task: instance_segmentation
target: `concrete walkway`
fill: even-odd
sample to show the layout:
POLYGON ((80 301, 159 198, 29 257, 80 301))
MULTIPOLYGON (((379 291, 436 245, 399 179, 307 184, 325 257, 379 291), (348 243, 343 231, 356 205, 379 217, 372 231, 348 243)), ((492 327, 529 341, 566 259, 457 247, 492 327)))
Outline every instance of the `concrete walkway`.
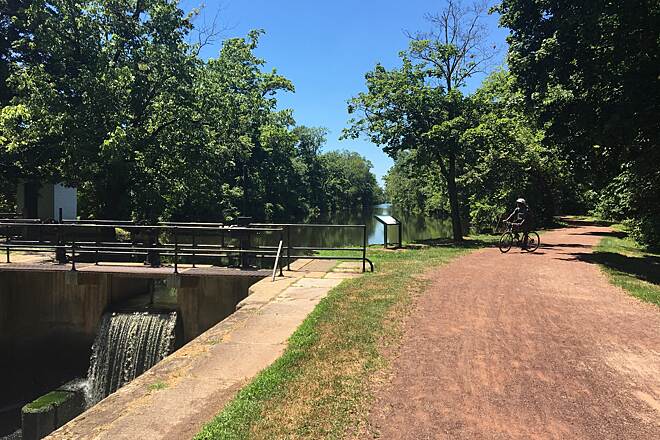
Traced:
POLYGON ((344 279, 357 276, 358 263, 338 263, 334 261, 308 260, 295 262, 285 276, 273 282, 267 278, 250 287, 250 295, 238 305, 236 312, 161 362, 144 374, 49 436, 48 439, 141 439, 190 439, 228 403, 238 390, 283 353, 288 339, 323 297, 344 279))

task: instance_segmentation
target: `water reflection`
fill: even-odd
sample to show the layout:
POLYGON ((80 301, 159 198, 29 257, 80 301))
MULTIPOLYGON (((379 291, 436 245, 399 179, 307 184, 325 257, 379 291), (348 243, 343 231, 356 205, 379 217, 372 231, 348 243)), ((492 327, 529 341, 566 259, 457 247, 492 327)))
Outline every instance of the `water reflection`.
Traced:
MULTIPOLYGON (((368 244, 382 244, 384 236, 383 225, 374 218, 375 215, 392 215, 402 222, 403 241, 408 242, 436 238, 447 238, 452 236, 451 220, 430 218, 422 215, 415 215, 403 213, 391 204, 380 204, 365 210, 338 212, 326 217, 315 219, 312 223, 344 224, 353 225, 365 224, 367 228, 367 238, 368 244)), ((293 245, 337 247, 338 246, 354 246, 361 245, 363 240, 363 232, 361 228, 350 229, 340 228, 298 229, 292 228, 291 239, 293 245)), ((398 242, 398 227, 390 226, 388 232, 388 242, 393 243, 398 242)))

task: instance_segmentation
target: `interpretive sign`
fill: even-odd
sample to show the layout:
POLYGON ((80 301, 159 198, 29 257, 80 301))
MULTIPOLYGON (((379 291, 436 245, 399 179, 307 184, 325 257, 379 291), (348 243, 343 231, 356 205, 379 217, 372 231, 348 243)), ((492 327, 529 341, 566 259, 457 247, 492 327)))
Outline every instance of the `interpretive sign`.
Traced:
POLYGON ((394 244, 396 249, 402 247, 402 224, 399 220, 392 216, 388 215, 375 215, 376 220, 383 224, 384 234, 384 247, 388 249, 388 228, 391 226, 398 226, 398 242, 394 244))

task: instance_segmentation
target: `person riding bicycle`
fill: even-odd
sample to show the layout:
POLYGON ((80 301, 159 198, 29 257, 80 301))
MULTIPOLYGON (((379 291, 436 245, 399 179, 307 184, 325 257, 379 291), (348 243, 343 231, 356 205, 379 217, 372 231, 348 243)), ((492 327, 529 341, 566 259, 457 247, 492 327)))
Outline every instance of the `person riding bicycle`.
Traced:
POLYGON ((513 233, 523 232, 523 249, 527 248, 528 240, 528 234, 530 230, 530 210, 524 198, 518 198, 516 201, 516 208, 504 222, 511 222, 513 226, 513 233))

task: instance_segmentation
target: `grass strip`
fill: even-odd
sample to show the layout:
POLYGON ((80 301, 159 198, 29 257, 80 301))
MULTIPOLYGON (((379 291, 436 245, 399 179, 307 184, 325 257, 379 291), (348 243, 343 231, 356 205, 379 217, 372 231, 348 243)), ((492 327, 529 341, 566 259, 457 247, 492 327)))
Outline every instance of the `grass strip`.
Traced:
POLYGON ((660 306, 660 254, 649 252, 629 237, 624 227, 620 225, 615 225, 613 234, 603 238, 596 247, 592 256, 593 260, 599 264, 607 275, 611 283, 622 288, 641 300, 660 306))
POLYGON ((413 297, 428 282, 418 275, 493 240, 471 240, 460 247, 450 245, 393 251, 369 250, 369 257, 373 259, 377 270, 358 278, 346 280, 328 294, 289 339, 288 348, 279 359, 263 371, 248 385, 197 435, 195 439, 339 438, 365 421, 370 395, 371 380, 387 366, 381 352, 383 347, 396 341, 401 332, 401 322, 413 297))

